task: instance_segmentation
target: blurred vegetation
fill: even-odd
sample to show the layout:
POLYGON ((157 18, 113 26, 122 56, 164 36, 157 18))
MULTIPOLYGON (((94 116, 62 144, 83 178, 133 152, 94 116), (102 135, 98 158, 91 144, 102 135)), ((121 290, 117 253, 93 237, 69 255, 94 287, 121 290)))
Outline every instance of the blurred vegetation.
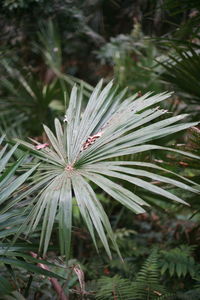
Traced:
MULTIPOLYGON (((199 194, 171 185, 175 173, 180 182, 200 191, 200 128, 198 124, 200 117, 200 85, 199 81, 200 63, 200 0, 125 0, 63 0, 1 0, 0 5, 0 154, 0 299, 61 299, 138 300, 153 299, 200 300, 200 213, 199 194), (49 200, 46 211, 41 201, 41 210, 33 210, 38 198, 50 184, 45 178, 55 175, 59 166, 59 155, 47 147, 50 142, 56 143, 49 130, 55 133, 54 118, 67 125, 76 114, 65 114, 69 103, 81 114, 78 100, 82 101, 82 108, 87 107, 88 99, 102 77, 105 85, 113 79, 117 90, 111 88, 105 99, 112 104, 108 116, 120 98, 136 95, 138 99, 151 90, 153 95, 166 91, 175 92, 159 105, 171 119, 185 113, 187 124, 193 124, 192 128, 179 132, 178 127, 170 127, 170 135, 155 133, 153 144, 158 149, 124 155, 115 159, 116 164, 125 161, 139 163, 134 168, 137 178, 142 179, 139 167, 142 161, 145 172, 156 172, 157 180, 153 176, 147 180, 153 186, 185 200, 189 205, 170 201, 162 194, 156 194, 139 186, 113 177, 111 182, 141 197, 150 207, 145 207, 146 212, 136 215, 92 183, 91 187, 94 191, 97 199, 108 216, 113 232, 113 241, 117 242, 123 261, 115 251, 116 244, 108 242, 112 253, 111 261, 104 250, 102 227, 107 225, 106 240, 110 236, 108 223, 98 227, 99 239, 91 224, 83 221, 92 210, 81 212, 75 198, 74 189, 71 194, 71 206, 62 217, 62 208, 58 213, 49 200), (35 145, 29 150, 17 144, 15 138, 35 140, 35 145), (65 253, 65 227, 68 231, 72 229, 71 246, 66 258, 65 253), (48 252, 42 258, 40 239, 49 240, 48 252), (73 101, 74 94, 70 97, 74 84, 80 97, 73 101), (69 209, 72 213, 72 226, 65 221, 66 214, 70 220, 69 209), (170 148, 174 151, 163 151, 162 147, 170 148), (33 224, 37 228, 28 235, 33 224), (160 180, 164 173, 167 181, 160 180), (34 217, 38 227, 30 220, 34 217), (58 239, 58 227, 60 238, 61 250, 58 239), (49 128, 44 131, 43 123, 49 128), (152 164, 158 168, 152 171, 152 164), (37 151, 37 146, 45 147, 37 151), (185 156, 185 151, 191 155, 185 156)), ((144 147, 153 132, 146 132, 144 122, 138 129, 144 147)), ((86 127, 89 136, 105 130, 99 122, 91 131, 86 127)), ((62 133, 57 120, 56 134, 60 147, 62 133)), ((86 163, 90 153, 84 159, 84 152, 81 148, 82 164, 86 163)), ((160 115, 157 121, 163 123, 167 119, 160 115)), ((44 200, 57 193, 53 189, 44 200)), ((185 126, 182 121, 174 126, 185 126)), ((156 124, 150 119, 149 126, 156 124)), ((100 225, 102 219, 96 215, 100 225)), ((97 154, 92 152, 91 160, 97 154)), ((104 120, 108 117, 105 113, 104 120)))

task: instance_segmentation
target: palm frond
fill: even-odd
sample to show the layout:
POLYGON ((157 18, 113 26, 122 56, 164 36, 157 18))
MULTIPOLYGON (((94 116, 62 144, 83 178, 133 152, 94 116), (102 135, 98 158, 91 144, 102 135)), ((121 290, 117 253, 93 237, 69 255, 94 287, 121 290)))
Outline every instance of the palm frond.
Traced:
MULTIPOLYGON (((18 177, 15 177, 14 174, 15 172, 22 163, 24 159, 24 157, 23 156, 9 166, 8 167, 8 163, 16 149, 17 149, 18 145, 13 146, 8 152, 7 149, 8 145, 5 145, 0 151, 0 204, 4 204, 4 201, 8 200, 9 196, 20 187, 33 172, 37 167, 38 166, 35 166, 28 171, 18 177)), ((0 137, 0 145, 1 145, 5 136, 0 137)))
MULTIPOLYGON (((30 190, 38 193, 32 203, 33 207, 24 227, 29 232, 33 232, 42 220, 41 247, 44 255, 47 250, 54 222, 58 213, 59 233, 62 253, 69 254, 72 212, 72 196, 74 192, 79 209, 96 246, 96 233, 104 246, 110 258, 111 254, 107 237, 109 237, 117 252, 119 252, 109 221, 96 195, 91 182, 102 189, 113 198, 137 213, 143 213, 148 205, 139 195, 122 186, 124 181, 143 188, 149 191, 180 203, 187 204, 184 200, 160 187, 154 185, 152 179, 177 186, 192 192, 199 192, 193 187, 194 183, 174 174, 178 179, 168 178, 168 174, 160 175, 144 169, 148 167, 165 171, 152 164, 148 165, 143 162, 117 161, 111 161, 111 159, 119 156, 159 149, 176 152, 198 158, 196 155, 170 148, 149 144, 147 142, 196 125, 198 123, 177 123, 186 116, 167 117, 163 120, 158 119, 167 112, 153 107, 171 95, 166 93, 155 95, 149 93, 137 99, 137 94, 123 100, 124 91, 118 95, 117 91, 112 82, 102 89, 102 80, 93 91, 86 107, 82 110, 82 93, 74 87, 71 94, 69 105, 65 117, 63 126, 55 119, 55 135, 46 125, 44 128, 51 146, 37 150, 34 145, 20 140, 22 147, 28 148, 33 156, 37 157, 41 163, 30 190), (135 164, 138 168, 131 168, 135 164)), ((30 191, 26 191, 26 197, 30 191)))
POLYGON ((56 78, 50 83, 46 84, 40 80, 38 78, 34 73, 27 69, 25 70, 18 68, 5 60, 1 60, 1 64, 5 70, 5 75, 1 82, 2 93, 0 101, 0 120, 5 129, 7 130, 4 124, 3 119, 9 120, 9 124, 14 125, 18 128, 21 126, 27 128, 28 135, 35 136, 41 135, 42 123, 46 123, 50 127, 59 110, 60 111, 64 111, 64 99, 60 83, 56 78))
POLYGON ((178 47, 173 44, 169 45, 173 50, 173 54, 168 57, 163 63, 159 62, 164 68, 165 71, 161 74, 161 79, 173 85, 178 91, 184 95, 183 99, 191 104, 198 104, 200 100, 200 85, 198 79, 199 70, 200 64, 200 56, 199 49, 196 49, 189 46, 182 47, 178 47))

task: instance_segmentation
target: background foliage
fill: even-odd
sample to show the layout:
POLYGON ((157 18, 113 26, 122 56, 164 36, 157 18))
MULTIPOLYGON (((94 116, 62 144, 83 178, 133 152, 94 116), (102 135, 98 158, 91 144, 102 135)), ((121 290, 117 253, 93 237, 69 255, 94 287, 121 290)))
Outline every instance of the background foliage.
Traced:
MULTIPOLYGON (((200 163, 197 157, 200 153, 200 131, 198 123, 200 114, 200 88, 198 79, 200 68, 200 42, 199 37, 200 5, 198 0, 175 1, 171 0, 137 0, 133 1, 111 0, 62 1, 58 0, 2 0, 0 4, 0 132, 1 137, 0 155, 0 299, 109 299, 130 299, 134 300, 153 299, 200 299, 200 283, 199 228, 200 216, 199 195, 171 184, 175 173, 180 181, 188 184, 192 188, 199 189, 200 175, 200 163), (174 151, 151 150, 116 158, 115 163, 119 169, 121 161, 134 162, 138 164, 135 171, 141 180, 141 175, 138 165, 143 162, 143 172, 152 172, 150 165, 156 165, 157 169, 150 182, 153 186, 162 190, 163 194, 156 194, 137 185, 123 182, 123 187, 142 198, 151 208, 147 207, 145 212, 137 215, 121 205, 92 182, 91 186, 98 202, 102 204, 101 214, 105 210, 112 228, 112 241, 109 245, 113 258, 109 259, 104 249, 110 228, 107 222, 107 233, 103 233, 100 226, 97 230, 102 242, 93 235, 92 225, 83 223, 84 213, 81 214, 72 189, 70 209, 73 217, 71 243, 63 244, 65 235, 61 228, 70 225, 65 223, 65 219, 57 213, 54 204, 54 218, 47 221, 52 212, 51 201, 48 205, 50 214, 46 213, 46 223, 41 223, 37 217, 37 211, 32 215, 37 193, 41 195, 40 182, 52 171, 49 162, 45 164, 45 155, 49 155, 48 147, 37 151, 32 145, 32 153, 12 140, 17 137, 25 141, 28 137, 35 141, 35 145, 48 144, 54 138, 49 129, 55 134, 54 117, 58 118, 57 123, 57 136, 59 132, 59 123, 71 115, 65 115, 69 101, 78 107, 78 100, 70 95, 75 83, 83 108, 87 107, 88 100, 94 88, 103 76, 105 85, 114 78, 114 86, 118 85, 118 93, 124 93, 124 98, 135 94, 137 99, 149 91, 160 93, 166 90, 175 92, 160 104, 160 109, 166 110, 167 119, 178 120, 178 115, 185 114, 185 122, 194 127, 182 132, 171 130, 171 135, 160 136, 153 142, 155 147, 171 147, 174 151), (22 226, 27 220, 27 216, 35 217, 38 223, 34 232, 28 235, 28 228, 22 226), (170 201, 163 196, 165 192, 185 200, 190 206, 170 201), (46 254, 43 258, 39 257, 41 232, 46 254), (116 241, 124 261, 123 263, 115 251, 116 247, 116 241), (57 233, 60 225, 61 248, 59 248, 57 233), (191 156, 183 156, 181 151, 191 152, 191 156), (165 175, 167 179, 163 182, 160 176, 165 175), (93 246, 94 238, 99 252, 93 246), (43 124, 47 125, 45 134, 43 124), (45 241, 45 229, 48 236, 45 241)), ((100 145, 101 138, 85 152, 89 154, 82 163, 98 154, 95 145, 100 145)), ((105 100, 111 99, 116 92, 112 87, 105 100)), ((96 134, 95 128, 89 128, 85 137, 96 134)), ((122 180, 112 177, 113 184, 122 186, 122 180)), ((142 126, 139 130, 144 141, 146 127, 142 126)), ((54 162, 57 154, 53 153, 54 173, 59 166, 54 162)), ((158 121, 165 121, 162 115, 158 121)), ((182 122, 177 126, 185 127, 182 122)), ((28 219, 29 228, 32 221, 28 219)), ((148 126, 153 125, 152 120, 148 126)))

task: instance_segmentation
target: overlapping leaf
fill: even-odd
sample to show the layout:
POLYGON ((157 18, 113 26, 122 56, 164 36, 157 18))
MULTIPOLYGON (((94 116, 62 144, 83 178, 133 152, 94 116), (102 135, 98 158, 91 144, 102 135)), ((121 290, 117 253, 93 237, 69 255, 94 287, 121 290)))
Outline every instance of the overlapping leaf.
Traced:
MULTIPOLYGON (((17 190, 18 187, 22 185, 25 181, 33 172, 36 169, 37 165, 35 166, 31 169, 18 177, 15 177, 14 174, 17 169, 22 162, 24 158, 25 157, 22 157, 8 167, 8 163, 16 149, 17 149, 18 145, 13 146, 9 151, 6 151, 8 146, 9 145, 5 145, 0 151, 0 204, 3 204, 5 200, 7 200, 12 193, 17 190)), ((6 136, 2 136, 0 139, 0 146, 5 137, 6 136)))

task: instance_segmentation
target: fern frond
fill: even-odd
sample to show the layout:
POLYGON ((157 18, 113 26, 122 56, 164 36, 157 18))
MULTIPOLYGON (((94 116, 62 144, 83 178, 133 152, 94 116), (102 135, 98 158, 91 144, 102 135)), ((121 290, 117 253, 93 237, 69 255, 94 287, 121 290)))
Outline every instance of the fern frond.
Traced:
POLYGON ((98 288, 98 291, 96 295, 96 299, 101 300, 113 300, 117 299, 122 300, 126 299, 127 300, 144 300, 149 299, 147 300, 160 299, 173 299, 171 293, 167 293, 165 288, 160 284, 160 273, 158 263, 158 255, 156 250, 153 251, 148 258, 137 275, 135 282, 131 282, 130 280, 121 278, 122 277, 116 276, 111 278, 107 277, 103 277, 99 280, 97 284, 98 288))
POLYGON ((155 300, 176 300, 177 298, 176 299, 176 294, 172 293, 167 293, 165 294, 160 296, 159 294, 158 297, 152 299, 155 300))
POLYGON ((96 299, 101 300, 116 300, 114 299, 122 300, 126 299, 127 300, 132 300, 133 298, 133 288, 130 281, 127 279, 123 279, 117 275, 111 278, 109 277, 102 277, 102 278, 98 280, 98 285, 99 289, 96 295, 96 299))
POLYGON ((161 274, 168 272, 171 277, 173 276, 184 277, 189 273, 192 278, 195 274, 196 267, 195 265, 195 261, 193 257, 192 256, 195 246, 182 245, 180 246, 170 250, 165 250, 161 251, 161 253, 162 257, 160 262, 161 266, 161 274))
POLYGON ((162 296, 166 291, 164 287, 159 283, 160 279, 160 274, 158 264, 158 256, 156 248, 150 255, 142 267, 137 276, 136 280, 133 284, 134 292, 133 298, 131 299, 153 299, 158 296, 162 296))

